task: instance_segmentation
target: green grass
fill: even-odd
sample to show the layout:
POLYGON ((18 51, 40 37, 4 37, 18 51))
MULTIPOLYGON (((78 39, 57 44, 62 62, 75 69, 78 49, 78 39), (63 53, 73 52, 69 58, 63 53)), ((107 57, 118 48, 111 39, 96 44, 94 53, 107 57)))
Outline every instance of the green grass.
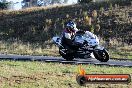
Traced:
POLYGON ((129 45, 123 42, 116 41, 118 40, 116 39, 111 39, 110 44, 109 42, 109 47, 106 43, 105 45, 105 41, 102 39, 100 39, 100 41, 101 45, 105 47, 108 51, 111 58, 122 58, 126 59, 124 58, 131 59, 132 59, 132 45, 129 45))
MULTIPOLYGON (((79 88, 81 87, 77 84, 76 80, 76 76, 78 73, 78 67, 80 66, 74 65, 65 64, 53 63, 35 62, 30 62, 12 61, 0 61, 0 88, 79 88)), ((130 74, 132 78, 132 68, 126 67, 112 67, 104 66, 86 65, 82 65, 82 68, 84 68, 88 74, 130 74)), ((87 84, 86 86, 82 87, 81 88, 102 88, 131 88, 132 86, 132 82, 129 84, 87 84)))
POLYGON ((132 47, 131 49, 132 45, 130 46, 118 46, 114 48, 110 48, 109 51, 110 57, 113 58, 123 58, 126 59, 124 58, 131 59, 132 59, 132 47))
POLYGON ((28 43, 24 44, 20 42, 21 43, 17 42, 12 42, 14 43, 10 42, 4 42, 0 41, 0 53, 7 54, 11 54, 26 55, 37 55, 52 56, 59 56, 58 49, 59 48, 55 46, 51 46, 47 45, 47 47, 45 43, 44 42, 45 47, 41 47, 44 45, 30 44, 28 43))
POLYGON ((114 49, 112 48, 109 49, 109 53, 111 58, 123 58, 126 59, 124 58, 132 59, 132 48, 130 47, 125 48, 127 47, 117 47, 117 50, 115 47, 114 49))

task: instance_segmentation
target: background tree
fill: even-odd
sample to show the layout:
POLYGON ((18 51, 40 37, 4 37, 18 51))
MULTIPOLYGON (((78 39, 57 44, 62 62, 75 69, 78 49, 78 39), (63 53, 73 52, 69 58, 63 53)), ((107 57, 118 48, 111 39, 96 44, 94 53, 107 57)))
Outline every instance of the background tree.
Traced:
POLYGON ((39 5, 38 4, 37 1, 39 0, 23 0, 22 3, 23 4, 22 7, 23 8, 35 6, 39 5))
POLYGON ((35 6, 45 6, 55 4, 64 4, 69 3, 67 2, 71 0, 23 0, 22 3, 22 8, 30 7, 35 6))
POLYGON ((64 3, 67 3, 68 1, 69 0, 64 0, 64 3))
POLYGON ((94 0, 78 0, 79 3, 88 3, 94 0))
POLYGON ((0 10, 7 9, 9 4, 6 0, 1 0, 0 3, 0 10))

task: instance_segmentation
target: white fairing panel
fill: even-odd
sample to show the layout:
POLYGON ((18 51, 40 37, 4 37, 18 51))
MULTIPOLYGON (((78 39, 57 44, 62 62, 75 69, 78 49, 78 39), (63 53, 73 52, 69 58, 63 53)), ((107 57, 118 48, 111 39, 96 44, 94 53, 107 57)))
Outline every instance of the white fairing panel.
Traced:
POLYGON ((60 46, 61 46, 61 38, 57 36, 52 38, 53 42, 60 46))
POLYGON ((90 46, 100 45, 99 44, 99 40, 97 36, 92 33, 88 31, 86 31, 84 35, 86 38, 86 40, 90 46))
POLYGON ((76 36, 75 38, 75 42, 83 44, 84 40, 83 36, 76 36))
POLYGON ((75 38, 75 42, 84 43, 82 42, 87 41, 89 46, 94 46, 99 45, 99 40, 97 36, 92 33, 88 31, 87 30, 83 36, 76 36, 75 38))
POLYGON ((88 40, 88 45, 93 46, 99 45, 98 41, 95 39, 88 39, 87 42, 88 40))
POLYGON ((85 35, 87 35, 87 37, 94 38, 95 38, 95 35, 92 33, 88 31, 87 32, 86 30, 85 35))

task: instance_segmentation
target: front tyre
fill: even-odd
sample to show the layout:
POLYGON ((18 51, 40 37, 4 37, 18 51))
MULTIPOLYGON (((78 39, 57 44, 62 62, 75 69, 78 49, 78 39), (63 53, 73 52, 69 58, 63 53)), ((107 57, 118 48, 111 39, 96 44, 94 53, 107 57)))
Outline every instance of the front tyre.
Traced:
POLYGON ((109 59, 109 55, 106 49, 102 49, 104 50, 95 50, 93 53, 96 59, 102 62, 107 62, 109 59))
POLYGON ((72 61, 74 58, 73 54, 71 53, 67 53, 64 51, 61 50, 63 49, 59 49, 59 53, 62 57, 68 61, 72 61))

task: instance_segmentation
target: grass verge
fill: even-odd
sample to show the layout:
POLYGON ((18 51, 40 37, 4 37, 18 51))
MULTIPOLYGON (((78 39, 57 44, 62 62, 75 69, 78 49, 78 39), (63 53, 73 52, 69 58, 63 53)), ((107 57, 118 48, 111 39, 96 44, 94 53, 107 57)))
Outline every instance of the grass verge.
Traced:
MULTIPOLYGON (((78 66, 76 65, 63 64, 55 63, 51 63, 35 62, 31 62, 13 61, 0 61, 0 87, 3 88, 131 88, 132 86, 132 82, 128 84, 88 84, 85 86, 81 87, 77 84, 76 80, 76 76, 78 72, 78 66)), ((86 73, 91 74, 130 74, 132 78, 132 72, 131 68, 127 67, 112 67, 104 66, 86 65, 82 65, 82 66, 86 71, 86 73)))

